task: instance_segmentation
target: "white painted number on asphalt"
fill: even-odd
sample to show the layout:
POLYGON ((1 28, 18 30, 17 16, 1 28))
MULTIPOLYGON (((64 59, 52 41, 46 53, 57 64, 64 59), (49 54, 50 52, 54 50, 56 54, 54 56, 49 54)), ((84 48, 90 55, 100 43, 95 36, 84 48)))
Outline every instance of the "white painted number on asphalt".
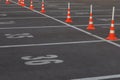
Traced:
POLYGON ((14 21, 9 21, 5 22, 0 22, 0 24, 14 24, 16 22, 14 21))
POLYGON ((63 63, 65 61, 57 59, 55 59, 59 56, 55 55, 47 55, 45 56, 40 56, 36 57, 28 56, 21 57, 22 60, 25 60, 25 64, 28 65, 43 65, 53 63, 63 63))
POLYGON ((27 38, 25 37, 30 38, 34 38, 32 37, 34 36, 29 33, 23 33, 19 34, 5 34, 6 38, 27 38))

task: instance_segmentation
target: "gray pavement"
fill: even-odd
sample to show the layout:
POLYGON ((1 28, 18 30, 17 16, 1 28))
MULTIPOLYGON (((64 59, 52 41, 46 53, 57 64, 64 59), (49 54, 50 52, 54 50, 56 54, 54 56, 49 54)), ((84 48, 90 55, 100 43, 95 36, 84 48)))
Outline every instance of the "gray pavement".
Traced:
POLYGON ((22 7, 16 4, 17 0, 12 0, 11 4, 7 5, 6 6, 5 1, 1 0, 0 5, 0 80, 120 80, 120 48, 120 42, 119 38, 120 28, 119 29, 120 23, 120 11, 119 0, 45 0, 45 8, 47 12, 43 14, 38 11, 40 11, 41 1, 37 0, 33 1, 35 8, 33 11, 28 9, 30 0, 25 0, 26 7, 22 7), (116 6, 115 19, 115 29, 118 40, 114 41, 109 41, 104 39, 108 36, 111 22, 112 6, 116 6), (90 4, 93 4, 93 17, 96 30, 92 31, 85 30, 88 24, 89 16, 89 8, 90 4), (73 20, 73 23, 68 24, 64 22, 66 18, 67 12, 67 2, 71 2, 71 16, 73 20))

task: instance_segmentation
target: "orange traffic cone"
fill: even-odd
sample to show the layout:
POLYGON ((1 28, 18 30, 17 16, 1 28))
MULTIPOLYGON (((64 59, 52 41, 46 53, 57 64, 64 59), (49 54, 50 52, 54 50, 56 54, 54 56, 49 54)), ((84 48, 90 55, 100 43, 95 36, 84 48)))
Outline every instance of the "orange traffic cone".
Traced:
POLYGON ((21 0, 18 0, 18 5, 21 5, 21 0))
POLYGON ((89 23, 87 29, 88 30, 95 30, 95 28, 93 22, 93 17, 92 8, 92 4, 90 7, 90 12, 89 23))
POLYGON ((46 13, 45 7, 44 4, 44 0, 42 0, 41 12, 40 10, 41 13, 46 13))
POLYGON ((23 0, 21 0, 21 6, 24 7, 25 5, 25 1, 23 0))
POLYGON ((10 4, 10 1, 8 0, 6 0, 5 4, 6 2, 6 4, 10 4))
POLYGON ((30 2, 30 7, 29 7, 32 11, 34 9, 33 2, 32 0, 30 2))
POLYGON ((117 40, 118 39, 115 34, 114 22, 115 24, 114 17, 115 7, 113 7, 112 18, 111 22, 110 31, 108 37, 105 39, 110 40, 117 40))
POLYGON ((70 23, 72 23, 72 20, 70 12, 70 3, 68 3, 68 8, 67 17, 65 21, 65 22, 70 23))

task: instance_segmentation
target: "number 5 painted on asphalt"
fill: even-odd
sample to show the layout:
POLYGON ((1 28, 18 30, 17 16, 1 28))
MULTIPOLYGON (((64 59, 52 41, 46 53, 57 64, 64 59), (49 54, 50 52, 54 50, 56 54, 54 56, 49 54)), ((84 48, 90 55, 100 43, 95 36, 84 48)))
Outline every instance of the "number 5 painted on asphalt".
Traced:
POLYGON ((63 63, 63 60, 53 59, 59 57, 56 55, 47 55, 45 56, 40 56, 38 57, 26 56, 20 58, 27 61, 24 63, 27 65, 43 65, 53 63, 63 63), (44 59, 44 60, 43 61, 43 59, 44 59))

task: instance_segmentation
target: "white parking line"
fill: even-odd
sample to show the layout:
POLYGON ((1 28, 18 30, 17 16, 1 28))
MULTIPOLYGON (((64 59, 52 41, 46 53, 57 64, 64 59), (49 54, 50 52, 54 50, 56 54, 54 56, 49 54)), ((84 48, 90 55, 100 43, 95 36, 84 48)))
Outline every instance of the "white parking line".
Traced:
POLYGON ((21 13, 19 12, 24 13, 22 12, 27 13, 25 12, 30 13, 33 11, 4 11, 0 12, 1 13, 21 13))
POLYGON ((9 21, 5 22, 0 22, 0 24, 14 24, 16 22, 14 21, 9 21))
POLYGON ((8 8, 6 9, 11 8, 23 8, 21 7, 17 6, 19 7, 1 7, 4 8, 8 8))
POLYGON ((96 20, 103 21, 111 21, 111 18, 106 18, 108 19, 103 18, 102 19, 98 19, 96 20))
POLYGON ((62 26, 37 26, 25 27, 6 27, 0 28, 1 30, 4 29, 29 29, 42 28, 57 28, 68 27, 64 25, 60 25, 62 26))
MULTIPOLYGON (((94 9, 94 12, 103 12, 101 11, 107 12, 111 12, 113 10, 109 9, 94 9)), ((48 10, 46 11, 57 12, 66 11, 67 8, 57 8, 62 10, 48 10)), ((77 12, 89 12, 89 10, 81 9, 77 10, 73 9, 75 10, 71 10, 72 13, 72 11, 77 12)), ((120 9, 116 9, 116 11, 120 11, 120 9)))
MULTIPOLYGON (((86 13, 86 14, 90 11, 88 10, 71 10, 71 12, 77 14, 86 13)), ((47 12, 67 12, 67 10, 66 9, 63 9, 59 10, 47 10, 47 12)), ((107 11, 101 10, 94 10, 94 12, 106 12, 111 14, 111 10, 105 10, 107 11)), ((120 11, 119 9, 118 11, 120 11)), ((116 9, 116 11, 117 11, 117 10, 116 9)), ((103 14, 103 16, 104 16, 104 15, 103 14)))
POLYGON ((0 14, 0 17, 4 17, 8 15, 6 14, 0 14))
MULTIPOLYGON (((71 10, 71 12, 75 12, 75 14, 80 14, 84 13, 87 14, 89 10, 71 10)), ((4 11, 0 12, 1 13, 15 13, 26 12, 30 12, 31 13, 33 11, 4 11)), ((65 10, 47 10, 47 12, 68 12, 65 10)), ((97 11, 96 12, 100 11, 104 11, 105 13, 105 10, 93 10, 95 11, 93 12, 97 11)), ((111 13, 111 10, 106 10, 106 12, 110 11, 111 13)))
POLYGON ((86 78, 74 79, 70 79, 73 80, 101 80, 110 79, 114 79, 119 78, 120 80, 120 74, 115 74, 117 75, 109 75, 105 76, 93 77, 86 78))
MULTIPOLYGON (((68 27, 65 25, 61 25, 57 26, 37 26, 25 27, 6 27, 0 28, 0 30, 7 29, 34 29, 38 28, 36 29, 41 28, 59 28, 68 27)), ((110 24, 93 24, 96 26, 102 26, 99 28, 109 28, 110 24), (104 27, 107 26, 109 27, 104 27)), ((72 26, 80 27, 89 26, 87 25, 74 25, 72 26)), ((120 24, 114 24, 116 25, 120 25, 120 24)))
MULTIPOLYGON (((6 20, 11 19, 38 19, 42 18, 46 19, 47 17, 42 16, 44 17, 37 16, 39 17, 10 17, 4 18, 0 18, 0 20, 5 20, 8 19, 6 20)), ((94 16, 95 18, 102 17, 110 17, 112 15, 98 15, 94 16)), ((73 18, 81 18, 84 17, 82 18, 87 17, 88 18, 90 16, 70 16, 73 18)), ((66 16, 52 16, 55 18, 66 18, 66 16)), ((103 19, 105 20, 101 19, 96 19, 100 21, 106 21, 104 20, 108 21, 108 19, 103 19)), ((116 15, 115 17, 120 17, 120 15, 116 15)))
MULTIPOLYGON (((6 6, 6 4, 4 3, 5 4, 0 4, 1 6, 5 6, 4 5, 6 6)), ((9 4, 12 5, 17 5, 15 4, 9 4)))
POLYGON ((81 15, 85 14, 89 14, 89 12, 77 12, 74 14, 83 14, 81 15))
MULTIPOLYGON (((108 12, 109 11, 110 12, 113 10, 111 9, 94 9, 94 12, 100 12, 98 11, 103 12, 101 11, 108 12)), ((70 10, 73 11, 83 11, 81 12, 85 11, 89 12, 89 10, 85 10, 81 9, 83 10, 70 10)), ((58 8, 58 9, 65 10, 68 8, 58 8)), ((116 9, 116 11, 120 11, 120 9, 116 9)), ((54 11, 55 11, 55 10, 54 9, 54 11)), ((56 9, 56 11, 57 11, 57 10, 56 9)), ((58 11, 59 11, 60 10, 58 10, 58 11)))
POLYGON ((52 43, 48 43, 34 44, 30 44, 16 45, 10 45, 0 46, 0 48, 6 48, 19 47, 24 47, 37 46, 48 46, 61 45, 67 45, 74 44, 78 44, 83 43, 81 44, 85 43, 83 44, 88 43, 93 43, 104 42, 106 41, 100 40, 94 40, 90 41, 80 41, 68 42, 64 42, 52 43))
MULTIPOLYGON (((0 4, 1 6, 5 5, 6 7, 6 4, 0 4)), ((12 5, 17 5, 15 4, 9 4, 12 5)))
MULTIPOLYGON (((79 31, 84 33, 88 35, 96 38, 104 41, 115 46, 120 47, 120 44, 118 44, 109 40, 107 40, 103 38, 93 34, 80 28, 78 28, 69 24, 64 22, 60 20, 50 16, 46 14, 44 14, 36 10, 32 10, 32 11, 47 17, 56 21, 63 24, 68 26, 79 31)), ((29 7, 25 7, 27 6, 23 7, 30 10, 29 7)), ((16 4, 18 3, 15 2, 11 0, 11 2, 12 2, 16 4)))

